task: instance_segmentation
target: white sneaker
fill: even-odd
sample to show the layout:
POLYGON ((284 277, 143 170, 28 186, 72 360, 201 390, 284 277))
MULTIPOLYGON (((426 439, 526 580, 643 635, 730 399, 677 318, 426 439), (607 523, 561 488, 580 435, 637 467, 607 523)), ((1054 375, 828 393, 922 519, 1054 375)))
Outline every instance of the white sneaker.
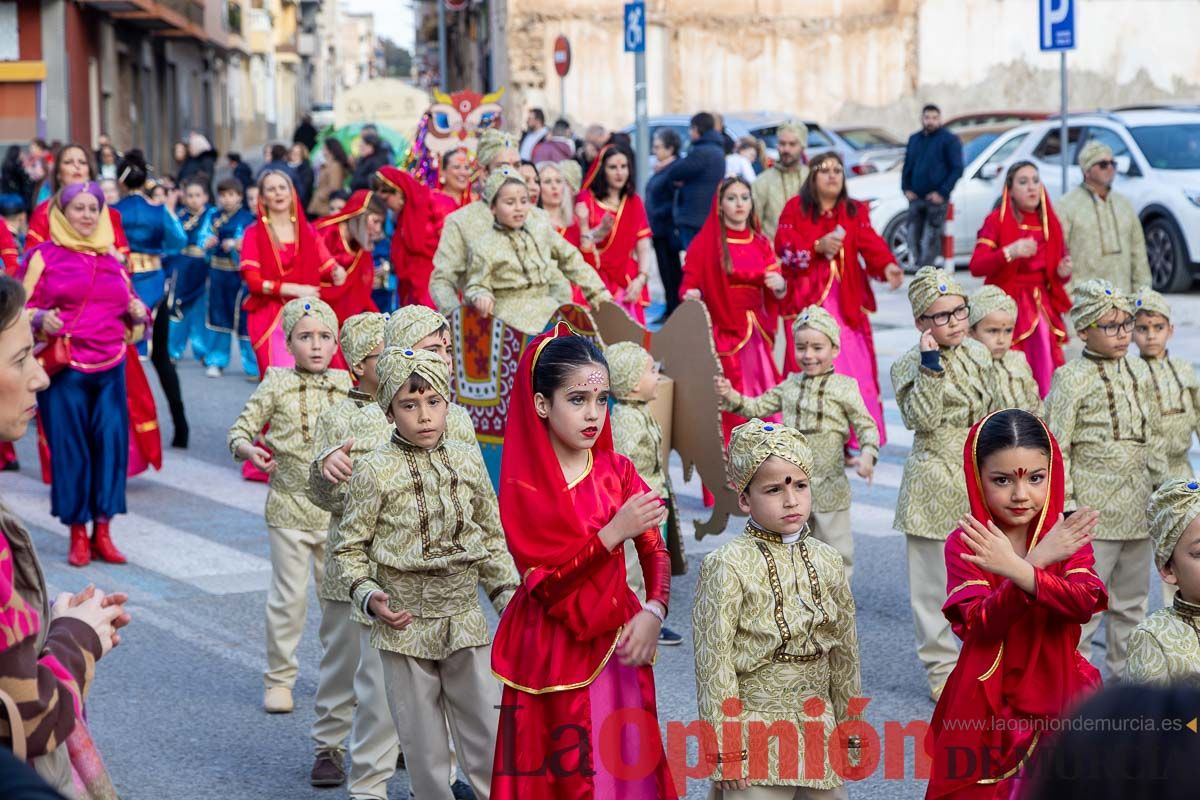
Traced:
POLYGON ((206 369, 206 376, 210 378, 218 378, 222 377, 222 369, 219 367, 214 365, 210 366, 206 369))

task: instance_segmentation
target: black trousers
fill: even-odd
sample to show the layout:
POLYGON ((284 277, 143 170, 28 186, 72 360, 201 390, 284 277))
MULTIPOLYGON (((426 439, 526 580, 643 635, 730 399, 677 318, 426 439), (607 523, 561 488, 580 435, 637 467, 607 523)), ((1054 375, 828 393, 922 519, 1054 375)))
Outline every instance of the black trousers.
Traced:
POLYGON ((170 359, 168 341, 171 310, 166 297, 159 304, 155 312, 152 336, 151 360, 167 400, 173 427, 172 447, 186 448, 188 444, 189 429, 176 368, 170 359))
POLYGON ((661 279, 664 287, 666 306, 665 316, 669 316, 680 303, 679 292, 682 279, 682 270, 679 243, 676 236, 653 236, 653 243, 661 279))

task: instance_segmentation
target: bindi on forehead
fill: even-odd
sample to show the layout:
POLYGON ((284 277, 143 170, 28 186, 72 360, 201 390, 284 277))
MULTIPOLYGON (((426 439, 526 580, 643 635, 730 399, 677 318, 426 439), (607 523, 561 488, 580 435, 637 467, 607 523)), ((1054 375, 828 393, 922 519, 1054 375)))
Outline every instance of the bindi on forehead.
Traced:
POLYGON ((583 382, 569 386, 567 390, 572 391, 582 389, 590 389, 595 392, 609 390, 608 382, 606 374, 602 371, 596 370, 589 373, 583 382))

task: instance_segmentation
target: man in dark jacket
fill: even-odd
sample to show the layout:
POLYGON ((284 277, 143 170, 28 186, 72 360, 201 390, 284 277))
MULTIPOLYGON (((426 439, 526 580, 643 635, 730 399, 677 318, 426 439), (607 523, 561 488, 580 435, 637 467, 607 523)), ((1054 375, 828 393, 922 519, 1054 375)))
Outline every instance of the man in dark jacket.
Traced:
POLYGON ((936 105, 928 104, 922 110, 922 130, 915 133, 908 140, 902 174, 902 189, 910 204, 908 213, 909 247, 916 267, 933 264, 940 251, 940 240, 951 192, 963 171, 962 144, 956 136, 942 127, 940 110, 936 105))
POLYGON ((304 114, 300 123, 294 131, 293 143, 303 143, 310 152, 315 148, 318 136, 318 132, 314 124, 310 114, 304 114))
POLYGON ((674 203, 673 214, 681 248, 686 250, 710 213, 713 197, 725 173, 725 155, 723 138, 715 129, 713 114, 702 112, 691 117, 689 134, 693 144, 687 156, 659 169, 666 175, 665 179, 678 187, 674 203))
POLYGON ((350 190, 371 189, 373 175, 381 168, 391 163, 391 150, 376 133, 364 129, 361 138, 360 154, 350 184, 350 190))

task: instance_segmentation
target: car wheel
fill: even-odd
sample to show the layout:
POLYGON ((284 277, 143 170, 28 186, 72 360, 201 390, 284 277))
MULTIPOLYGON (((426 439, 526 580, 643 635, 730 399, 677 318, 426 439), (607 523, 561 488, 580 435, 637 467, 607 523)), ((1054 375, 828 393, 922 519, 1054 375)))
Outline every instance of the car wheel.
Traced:
POLYGON ((1144 233, 1148 260, 1154 289, 1163 292, 1181 292, 1189 289, 1192 283, 1192 278, 1181 236, 1174 222, 1167 216, 1153 218, 1144 224, 1144 233))
POLYGON ((909 244, 909 236, 906 214, 899 214, 888 223, 884 230, 883 237, 896 259, 896 263, 908 274, 913 274, 916 270, 912 253, 909 244))

